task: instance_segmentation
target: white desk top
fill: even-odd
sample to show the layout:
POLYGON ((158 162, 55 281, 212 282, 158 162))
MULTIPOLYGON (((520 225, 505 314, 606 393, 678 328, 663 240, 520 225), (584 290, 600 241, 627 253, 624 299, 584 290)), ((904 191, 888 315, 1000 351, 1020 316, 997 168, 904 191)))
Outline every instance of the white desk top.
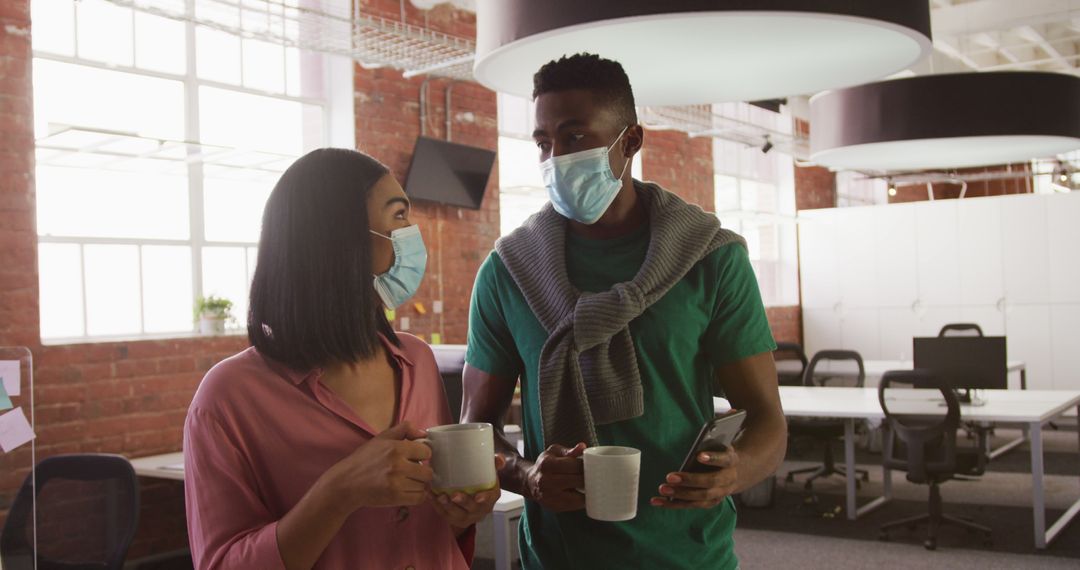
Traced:
MULTIPOLYGON (((141 476, 183 481, 184 477, 183 464, 183 454, 179 452, 171 453, 132 459, 131 463, 137 475, 141 476)), ((498 512, 510 512, 524 507, 524 498, 518 494, 503 490, 494 508, 498 512)))
MULTIPOLYGON (((1046 421, 1080 404, 1080 390, 984 390, 979 392, 987 404, 980 406, 961 405, 961 415, 965 420, 978 421, 1027 423, 1046 421)), ((876 388, 862 388, 783 386, 779 388, 785 416, 881 419, 885 416, 879 404, 876 388)), ((900 413, 917 413, 923 410, 930 414, 940 414, 943 400, 937 391, 895 389, 887 394, 891 410, 900 413)))
MULTIPOLYGON (((868 378, 878 378, 890 370, 910 370, 914 368, 914 363, 910 360, 864 360, 864 370, 868 378)), ((853 361, 827 361, 819 364, 817 370, 823 373, 842 375, 855 375, 857 368, 853 361)), ((800 361, 794 360, 778 360, 776 364, 778 372, 791 374, 798 373, 802 366, 800 361)), ((1025 361, 1013 360, 1007 363, 1009 373, 1017 372, 1026 368, 1025 361)))

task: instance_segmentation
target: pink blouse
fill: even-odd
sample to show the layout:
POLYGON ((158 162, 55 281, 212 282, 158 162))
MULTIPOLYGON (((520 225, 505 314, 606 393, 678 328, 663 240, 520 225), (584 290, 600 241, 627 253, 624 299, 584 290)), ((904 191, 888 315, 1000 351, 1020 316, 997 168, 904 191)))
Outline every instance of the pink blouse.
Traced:
MULTIPOLYGON (((328 468, 374 437, 376 432, 320 381, 322 371, 297 372, 266 358, 252 347, 212 367, 200 384, 189 410, 184 429, 185 490, 189 538, 194 562, 197 569, 285 569, 276 542, 276 525, 328 468)), ((314 567, 326 569, 374 568, 383 569, 467 569, 472 555, 471 531, 460 547, 450 527, 428 503, 412 508, 363 508, 351 514, 314 567)), ((407 420, 422 429, 452 422, 437 365, 430 347, 414 336, 399 333, 402 348, 382 340, 401 372, 401 401, 394 424, 407 420)))

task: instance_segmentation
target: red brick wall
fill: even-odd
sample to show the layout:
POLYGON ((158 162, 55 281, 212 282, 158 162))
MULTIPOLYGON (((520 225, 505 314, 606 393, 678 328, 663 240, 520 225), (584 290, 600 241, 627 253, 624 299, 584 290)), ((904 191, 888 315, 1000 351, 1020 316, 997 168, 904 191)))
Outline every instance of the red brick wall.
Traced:
MULTIPOLYGON (((979 168, 962 169, 957 172, 961 175, 970 175, 1001 173, 1017 173, 1016 177, 997 180, 973 181, 968 183, 965 198, 1021 194, 1033 192, 1033 183, 1030 164, 1018 164, 994 166, 979 168)), ((926 184, 919 185, 897 186, 897 196, 889 196, 889 203, 901 203, 929 200, 926 184)), ((933 187, 935 200, 942 199, 959 199, 962 187, 960 184, 941 184, 935 183, 933 187)))
POLYGON ((802 332, 801 307, 797 305, 793 306, 767 307, 766 311, 775 342, 793 342, 802 344, 802 332))
MULTIPOLYGON (((826 167, 802 167, 794 165, 794 180, 796 195, 796 209, 801 210, 837 207, 836 175, 826 167)), ((809 137, 810 127, 808 122, 796 118, 795 123, 795 129, 798 134, 809 137)))
MULTIPOLYGON (((477 210, 417 202, 410 218, 420 226, 429 254, 426 275, 419 292, 411 301, 396 311, 396 327, 401 328, 401 317, 409 318, 409 331, 431 340, 431 333, 441 333, 443 343, 465 344, 469 302, 476 272, 499 236, 499 217, 498 174, 497 167, 492 171, 481 208, 477 210), (433 301, 442 299, 445 311, 440 315, 433 313, 433 301), (416 304, 421 305, 426 313, 422 315, 416 304)), ((404 186, 416 136, 420 135, 420 90, 425 78, 404 79, 400 73, 391 69, 368 70, 355 66, 357 148, 385 162, 404 186)), ((456 82, 451 85, 451 139, 455 142, 495 150, 498 144, 496 94, 472 82, 456 82)), ((416 9, 406 1, 407 21, 460 37, 475 37, 475 15, 443 4, 427 13, 416 9)), ((429 83, 427 98, 427 137, 445 138, 445 93, 448 81, 432 79, 429 83)), ((366 0, 361 7, 363 11, 398 20, 400 2, 390 0, 366 0)))
POLYGON ((711 212, 715 210, 714 171, 712 149, 712 139, 707 137, 693 138, 684 133, 676 131, 646 130, 642 154, 642 177, 648 181, 655 182, 689 202, 700 206, 706 211, 711 212))

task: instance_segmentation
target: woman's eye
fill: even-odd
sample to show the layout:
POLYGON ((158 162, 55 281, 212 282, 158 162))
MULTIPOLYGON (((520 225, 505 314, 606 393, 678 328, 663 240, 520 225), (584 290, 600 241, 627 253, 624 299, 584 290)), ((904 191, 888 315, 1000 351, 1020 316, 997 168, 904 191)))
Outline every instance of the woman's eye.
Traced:
POLYGON ((571 134, 570 136, 571 140, 575 142, 579 141, 583 139, 585 135, 581 134, 571 134))
POLYGON ((406 220, 407 218, 407 212, 404 210, 400 210, 402 211, 397 212, 394 217, 399 220, 406 220))
POLYGON ((536 146, 542 151, 547 151, 550 147, 550 143, 549 143, 545 141, 538 141, 537 143, 536 141, 536 146))

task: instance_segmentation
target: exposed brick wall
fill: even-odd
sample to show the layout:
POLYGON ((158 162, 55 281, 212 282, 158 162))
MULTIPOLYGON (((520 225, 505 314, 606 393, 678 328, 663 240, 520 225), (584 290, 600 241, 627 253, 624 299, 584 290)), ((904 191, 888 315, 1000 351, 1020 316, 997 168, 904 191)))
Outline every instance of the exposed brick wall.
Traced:
MULTIPOLYGON (((962 169, 958 171, 959 175, 972 174, 1017 173, 1016 177, 997 180, 975 181, 968 183, 965 198, 1031 193, 1034 188, 1030 165, 1024 163, 978 168, 962 169)), ((930 198, 925 184, 898 187, 896 196, 889 196, 889 203, 899 203, 925 201, 930 198)), ((944 199, 959 199, 962 187, 960 184, 941 184, 935 183, 933 187, 935 200, 944 199)))
POLYGON ((715 211, 714 171, 712 151, 712 139, 705 137, 693 138, 684 133, 676 131, 646 130, 642 154, 642 176, 645 180, 655 182, 689 202, 700 206, 706 211, 711 212, 715 211))
POLYGON ((801 306, 797 305, 796 306, 770 307, 766 308, 767 317, 775 340, 777 342, 793 342, 802 344, 802 333, 801 306))
MULTIPOLYGON (((835 174, 825 167, 801 167, 796 164, 794 168, 794 182, 796 194, 796 209, 801 210, 827 208, 835 207, 837 203, 836 180, 835 174)), ((796 133, 809 137, 810 126, 806 121, 795 119, 795 126, 796 133)))

